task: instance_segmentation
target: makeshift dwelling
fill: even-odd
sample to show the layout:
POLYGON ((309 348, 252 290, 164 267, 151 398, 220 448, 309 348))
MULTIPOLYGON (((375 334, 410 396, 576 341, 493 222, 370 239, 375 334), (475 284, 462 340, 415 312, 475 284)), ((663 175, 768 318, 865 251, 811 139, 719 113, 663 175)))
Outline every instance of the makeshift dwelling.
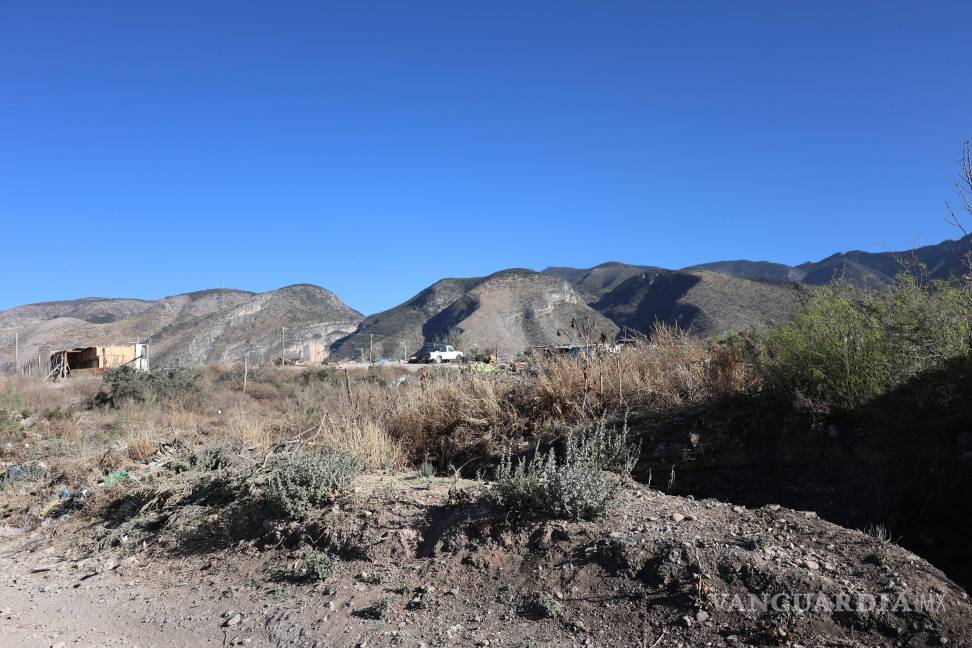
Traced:
POLYGON ((149 367, 147 344, 136 343, 128 345, 94 346, 59 350, 50 355, 50 376, 55 379, 65 377, 76 372, 90 373, 103 371, 125 365, 129 365, 140 371, 147 371, 149 367))

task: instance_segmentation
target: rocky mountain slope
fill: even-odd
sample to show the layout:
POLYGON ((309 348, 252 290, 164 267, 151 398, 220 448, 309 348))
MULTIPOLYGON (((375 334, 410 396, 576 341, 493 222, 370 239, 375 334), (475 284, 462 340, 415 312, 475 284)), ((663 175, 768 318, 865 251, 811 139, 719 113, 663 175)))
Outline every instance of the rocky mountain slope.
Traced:
POLYGON ((347 306, 332 292, 310 284, 299 284, 263 293, 227 289, 209 290, 165 297, 156 301, 94 298, 27 305, 0 312, 0 330, 17 329, 22 358, 34 359, 39 353, 44 357, 53 349, 106 344, 125 344, 138 339, 149 342, 152 364, 157 367, 176 363, 201 364, 240 361, 247 352, 256 360, 271 359, 283 353, 295 357, 302 345, 305 355, 313 342, 326 351, 331 342, 352 330, 362 318, 361 314, 347 306))
POLYGON ((798 282, 803 280, 806 275, 806 271, 784 264, 765 261, 732 260, 730 261, 720 261, 700 264, 682 269, 687 271, 698 270, 705 270, 746 279, 781 282, 798 282))
POLYGON ((627 279, 648 272, 659 272, 665 269, 652 266, 632 265, 614 261, 610 261, 587 269, 564 267, 548 267, 541 272, 559 277, 571 282, 580 293, 590 302, 596 301, 605 294, 611 291, 627 279))
POLYGON ((613 339, 618 331, 617 326, 587 305, 584 296, 565 279, 525 269, 503 270, 487 277, 467 279, 445 279, 425 289, 401 305, 365 319, 354 333, 333 345, 332 352, 336 357, 357 357, 373 342, 375 356, 400 357, 405 348, 412 352, 425 342, 458 338, 465 350, 499 351, 502 356, 517 353, 531 346, 574 343, 584 340, 584 325, 589 322, 596 336, 613 339))
POLYGON ((766 326, 782 322, 792 316, 796 302, 795 290, 789 284, 754 281, 707 271, 677 272, 660 271, 644 273, 630 277, 591 305, 622 328, 650 334, 656 322, 671 325, 698 335, 708 335, 742 330, 752 326, 766 326))
POLYGON ((704 263, 674 271, 653 267, 610 262, 590 268, 548 267, 543 272, 571 282, 592 307, 621 327, 649 333, 654 322, 673 324, 703 335, 742 330, 753 325, 767 325, 786 320, 793 312, 796 300, 791 284, 824 285, 839 277, 861 287, 878 288, 891 284, 905 262, 916 260, 925 265, 931 279, 944 279, 963 272, 963 258, 972 251, 972 243, 964 239, 957 241, 950 240, 908 251, 873 253, 857 251, 834 254, 824 259, 795 266, 765 261, 735 260, 704 263))
POLYGON ((794 277, 803 277, 802 271, 777 264, 758 262, 737 261, 715 263, 679 271, 673 271, 651 266, 640 266, 611 262, 587 269, 560 267, 547 268, 543 272, 570 281, 587 300, 590 306, 620 328, 650 334, 656 322, 680 327, 695 334, 708 335, 741 330, 754 325, 768 325, 784 321, 791 316, 795 309, 794 277))

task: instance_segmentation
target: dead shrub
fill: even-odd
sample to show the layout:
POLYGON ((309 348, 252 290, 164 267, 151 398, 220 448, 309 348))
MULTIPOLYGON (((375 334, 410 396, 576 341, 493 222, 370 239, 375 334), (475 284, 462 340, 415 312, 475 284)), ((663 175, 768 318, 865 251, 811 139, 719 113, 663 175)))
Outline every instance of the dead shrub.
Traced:
POLYGON ((421 380, 419 386, 411 385, 392 394, 385 423, 390 434, 410 450, 413 456, 436 456, 441 464, 471 456, 479 456, 492 449, 498 440, 511 435, 521 428, 521 420, 510 399, 513 386, 512 381, 471 373, 421 380))
POLYGON ((224 438, 229 441, 237 441, 252 449, 269 449, 274 436, 271 430, 271 423, 265 419, 263 413, 250 411, 240 406, 225 414, 224 438))
POLYGON ((393 470, 402 468, 407 461, 400 444, 390 436, 378 422, 370 420, 336 423, 324 423, 313 441, 325 447, 343 451, 360 457, 367 470, 393 470))
POLYGON ((576 357, 564 355, 538 358, 535 363, 535 380, 521 384, 520 408, 531 421, 552 420, 581 421, 630 408, 667 412, 744 389, 750 379, 743 354, 731 344, 706 342, 690 336, 676 327, 657 325, 651 337, 636 335, 618 352, 612 353, 602 351, 576 357))

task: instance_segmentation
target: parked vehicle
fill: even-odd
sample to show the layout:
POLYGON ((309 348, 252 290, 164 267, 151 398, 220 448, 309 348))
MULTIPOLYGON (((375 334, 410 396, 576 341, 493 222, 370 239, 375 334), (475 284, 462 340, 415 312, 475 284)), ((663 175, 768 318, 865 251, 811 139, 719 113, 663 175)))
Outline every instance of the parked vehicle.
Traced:
POLYGON ((455 350, 451 345, 432 343, 426 343, 409 361, 415 363, 426 363, 461 362, 464 357, 463 352, 455 350))

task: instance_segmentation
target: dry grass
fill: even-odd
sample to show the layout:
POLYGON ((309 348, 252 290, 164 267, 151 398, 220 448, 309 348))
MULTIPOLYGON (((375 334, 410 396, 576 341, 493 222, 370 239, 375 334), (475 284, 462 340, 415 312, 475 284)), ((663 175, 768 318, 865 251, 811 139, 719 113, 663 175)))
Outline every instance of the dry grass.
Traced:
POLYGON ((222 440, 226 442, 238 441, 245 447, 263 450, 269 450, 273 440, 271 430, 272 426, 264 413, 255 408, 248 409, 242 406, 233 409, 227 414, 225 424, 219 428, 222 433, 222 440))
POLYGON ((412 456, 418 458, 432 458, 444 467, 453 461, 464 461, 471 457, 482 456, 499 443, 522 432, 523 422, 513 403, 513 394, 518 382, 507 376, 480 375, 473 373, 455 375, 451 373, 419 380, 417 384, 402 384, 388 401, 386 412, 382 419, 390 435, 409 449, 412 456))
POLYGON ((364 421, 324 425, 311 442, 326 447, 339 449, 360 456, 367 470, 386 470, 393 471, 403 468, 406 464, 406 455, 400 444, 390 436, 377 421, 366 420, 364 421))
POLYGON ((625 346, 621 353, 607 353, 577 358, 562 356, 542 359, 536 363, 536 381, 527 386, 526 393, 531 408, 526 412, 533 420, 546 419, 581 420, 628 408, 666 412, 743 390, 752 385, 752 380, 741 352, 730 346, 710 344, 689 336, 673 327, 658 326, 650 339, 642 336, 625 346))
POLYGON ((30 414, 41 415, 83 407, 95 397, 102 385, 101 378, 96 376, 82 376, 72 380, 55 383, 43 383, 35 377, 18 375, 10 377, 0 377, 0 393, 5 393, 9 388, 17 391, 30 414))
POLYGON ((201 374, 201 396, 191 403, 165 402, 128 403, 116 408, 85 406, 101 385, 96 381, 66 381, 55 386, 18 378, 14 386, 22 401, 39 411, 63 413, 52 416, 35 416, 29 433, 20 434, 4 461, 46 460, 54 473, 71 482, 92 481, 108 471, 151 459, 163 444, 233 443, 262 453, 281 446, 333 447, 358 454, 369 470, 396 469, 428 460, 444 470, 549 432, 631 411, 664 413, 753 387, 752 380, 740 352, 731 346, 707 344, 669 328, 660 328, 651 339, 641 338, 619 352, 575 358, 565 356, 533 358, 530 371, 482 373, 431 368, 418 374, 405 374, 400 368, 389 367, 347 376, 330 369, 305 371, 272 367, 251 371, 246 393, 242 392, 241 372, 231 367, 212 367, 201 374))

